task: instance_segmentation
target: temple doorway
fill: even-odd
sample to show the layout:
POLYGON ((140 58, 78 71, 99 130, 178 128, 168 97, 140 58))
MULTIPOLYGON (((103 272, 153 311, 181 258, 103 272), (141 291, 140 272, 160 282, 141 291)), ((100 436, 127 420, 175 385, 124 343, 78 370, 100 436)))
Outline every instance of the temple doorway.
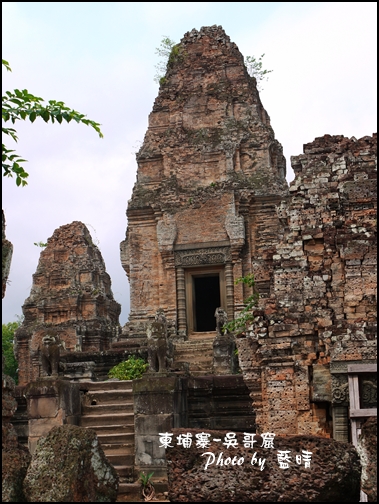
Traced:
POLYGON ((224 267, 208 267, 186 270, 186 297, 187 319, 188 332, 189 336, 199 333, 216 332, 216 325, 215 312, 216 308, 222 306, 225 310, 226 302, 224 267))

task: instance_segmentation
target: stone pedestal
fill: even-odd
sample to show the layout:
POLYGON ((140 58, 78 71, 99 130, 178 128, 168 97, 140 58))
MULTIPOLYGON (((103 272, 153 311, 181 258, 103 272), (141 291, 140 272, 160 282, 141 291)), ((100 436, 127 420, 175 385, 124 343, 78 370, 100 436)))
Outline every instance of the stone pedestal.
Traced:
POLYGON ((236 367, 235 363, 236 359, 235 352, 236 347, 234 339, 231 335, 222 335, 216 337, 213 343, 213 370, 214 374, 219 375, 228 375, 234 373, 236 367))
POLYGON ((35 451, 36 445, 40 437, 46 435, 53 427, 68 424, 78 425, 81 411, 79 384, 51 378, 42 378, 29 384, 26 389, 27 410, 28 414, 29 430, 28 446, 32 455, 35 451))
POLYGON ((159 439, 161 433, 170 433, 174 427, 185 424, 186 406, 180 378, 164 373, 150 373, 145 375, 140 379, 133 381, 136 450, 135 457, 135 469, 137 473, 143 471, 147 473, 154 471, 154 478, 163 479, 167 478, 165 449, 159 439))

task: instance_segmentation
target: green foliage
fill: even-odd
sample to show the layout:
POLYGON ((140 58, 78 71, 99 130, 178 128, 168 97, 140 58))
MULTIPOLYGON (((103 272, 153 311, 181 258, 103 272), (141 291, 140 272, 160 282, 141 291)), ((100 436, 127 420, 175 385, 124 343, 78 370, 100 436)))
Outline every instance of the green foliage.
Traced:
POLYGON ((34 242, 34 245, 42 248, 45 248, 48 244, 41 241, 37 242, 34 242))
POLYGON ((146 476, 144 472, 142 472, 141 471, 139 480, 141 484, 142 488, 142 497, 143 495, 145 501, 151 501, 153 500, 155 495, 155 491, 153 483, 151 482, 151 478, 154 473, 154 471, 147 475, 146 476))
MULTIPOLYGON (((223 327, 224 332, 239 332, 245 330, 254 320, 254 316, 252 312, 253 308, 258 305, 259 295, 257 292, 253 292, 253 294, 247 298, 244 302, 245 307, 241 312, 238 317, 231 321, 225 324, 223 327)), ((250 287, 254 289, 255 283, 254 276, 253 274, 249 274, 244 277, 237 278, 235 284, 243 283, 250 287)))
POLYGON ((156 50, 156 54, 163 59, 155 66, 156 70, 156 74, 153 80, 161 85, 164 85, 167 81, 165 76, 167 69, 173 66, 176 62, 184 60, 185 53, 180 44, 177 44, 167 36, 163 36, 160 46, 156 50))
MULTIPOLYGON (((178 61, 182 60, 185 54, 180 44, 176 44, 169 36, 163 36, 160 45, 156 50, 156 54, 163 59, 155 66, 156 70, 156 74, 153 80, 161 85, 164 85, 167 81, 165 75, 168 68, 178 61)), ((251 56, 246 56, 244 62, 249 75, 255 78, 257 83, 257 87, 259 91, 263 90, 262 85, 263 81, 268 81, 268 74, 274 70, 268 70, 263 68, 263 63, 262 61, 265 54, 263 54, 258 58, 251 56)))
POLYGON ((169 59, 172 48, 176 43, 167 36, 163 36, 160 45, 155 52, 162 60, 155 66, 156 70, 156 74, 154 78, 154 81, 160 84, 164 84, 166 82, 166 78, 164 76, 166 72, 167 68, 167 64, 169 59))
MULTIPOLYGON (((4 96, 2 96, 2 119, 4 122, 11 121, 13 125, 18 120, 29 120, 33 123, 38 117, 47 122, 51 121, 53 123, 56 121, 61 124, 63 120, 68 123, 72 120, 92 127, 99 135, 101 139, 103 135, 100 129, 100 124, 86 118, 86 116, 66 106, 63 101, 49 100, 48 104, 44 104, 44 99, 30 94, 27 89, 22 90, 16 89, 13 91, 6 91, 4 96)), ((16 186, 26 186, 28 174, 21 165, 27 161, 21 158, 14 150, 8 148, 2 143, 2 156, 3 176, 16 177, 16 186)), ((2 127, 3 134, 10 136, 16 143, 18 139, 16 129, 2 127)), ((8 61, 2 60, 3 66, 9 71, 11 71, 8 61)))
POLYGON ((131 380, 140 378, 143 374, 148 368, 148 364, 141 358, 137 358, 132 355, 127 360, 122 362, 115 366, 109 371, 108 376, 111 378, 116 378, 120 380, 131 380))
POLYGON ((255 78, 257 83, 257 87, 259 91, 263 90, 261 83, 265 80, 268 81, 268 74, 274 70, 261 69, 263 65, 262 60, 265 55, 266 54, 262 54, 257 60, 254 56, 246 56, 244 62, 247 69, 249 75, 255 78))
POLYGON ((140 482, 144 489, 150 485, 152 485, 151 478, 153 476, 154 472, 152 472, 146 475, 144 472, 140 472, 139 479, 140 482))
POLYGON ((16 330, 22 322, 21 316, 18 321, 5 324, 2 324, 2 352, 5 358, 4 361, 4 368, 3 372, 11 377, 15 380, 16 384, 18 383, 18 374, 17 372, 18 364, 15 358, 13 349, 14 345, 14 334, 16 330))

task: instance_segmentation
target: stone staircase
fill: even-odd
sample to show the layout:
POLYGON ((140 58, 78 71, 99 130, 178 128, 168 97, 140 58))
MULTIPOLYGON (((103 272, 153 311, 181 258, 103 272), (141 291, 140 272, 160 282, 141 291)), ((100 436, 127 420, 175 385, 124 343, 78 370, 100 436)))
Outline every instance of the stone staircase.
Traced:
POLYGON ((117 381, 110 380, 99 382, 81 382, 80 389, 83 394, 82 405, 81 426, 95 430, 106 457, 115 468, 120 477, 119 490, 117 501, 122 502, 130 501, 135 502, 141 501, 140 484, 134 470, 135 441, 134 436, 134 409, 132 385, 132 381, 117 381))
POLYGON ((174 356, 172 365, 172 369, 179 369, 188 365, 188 370, 192 376, 202 376, 214 373, 213 372, 213 344, 215 333, 199 333, 187 341, 174 344, 174 356))

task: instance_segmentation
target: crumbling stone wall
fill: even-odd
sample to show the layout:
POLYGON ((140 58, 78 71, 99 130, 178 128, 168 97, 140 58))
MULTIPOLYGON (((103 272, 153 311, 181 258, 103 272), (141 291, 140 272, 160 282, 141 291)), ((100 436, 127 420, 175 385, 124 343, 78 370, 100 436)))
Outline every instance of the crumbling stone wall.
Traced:
POLYGON ((247 339, 238 339, 240 365, 250 390, 257 416, 258 431, 267 430, 280 434, 316 434, 344 440, 348 438, 347 410, 349 402, 347 379, 347 364, 374 363, 377 357, 376 332, 376 223, 376 174, 377 134, 359 139, 326 135, 304 146, 304 154, 292 157, 291 162, 296 176, 289 189, 289 195, 278 207, 278 216, 282 225, 283 237, 277 245, 273 258, 274 271, 272 287, 269 298, 261 300, 261 311, 257 311, 257 318, 247 339))
POLYGON ((36 272, 33 276, 33 283, 30 295, 26 300, 23 306, 24 321, 15 334, 15 351, 19 366, 19 384, 23 385, 46 373, 41 367, 41 350, 45 336, 54 336, 60 346, 60 352, 91 351, 101 351, 109 349, 111 342, 117 338, 120 331, 119 318, 121 307, 114 299, 111 289, 111 280, 106 270, 100 251, 93 241, 87 228, 83 223, 77 221, 58 228, 48 240, 46 248, 42 251, 36 272))
MULTIPOLYGON (((2 372, 2 502, 24 502, 26 501, 22 488, 22 483, 26 474, 31 458, 29 451, 27 448, 18 443, 18 439, 17 434, 11 422, 14 414, 17 408, 17 403, 14 397, 15 384, 13 379, 2 372)), ((2 370, 4 367, 4 356, 2 356, 2 370)))

